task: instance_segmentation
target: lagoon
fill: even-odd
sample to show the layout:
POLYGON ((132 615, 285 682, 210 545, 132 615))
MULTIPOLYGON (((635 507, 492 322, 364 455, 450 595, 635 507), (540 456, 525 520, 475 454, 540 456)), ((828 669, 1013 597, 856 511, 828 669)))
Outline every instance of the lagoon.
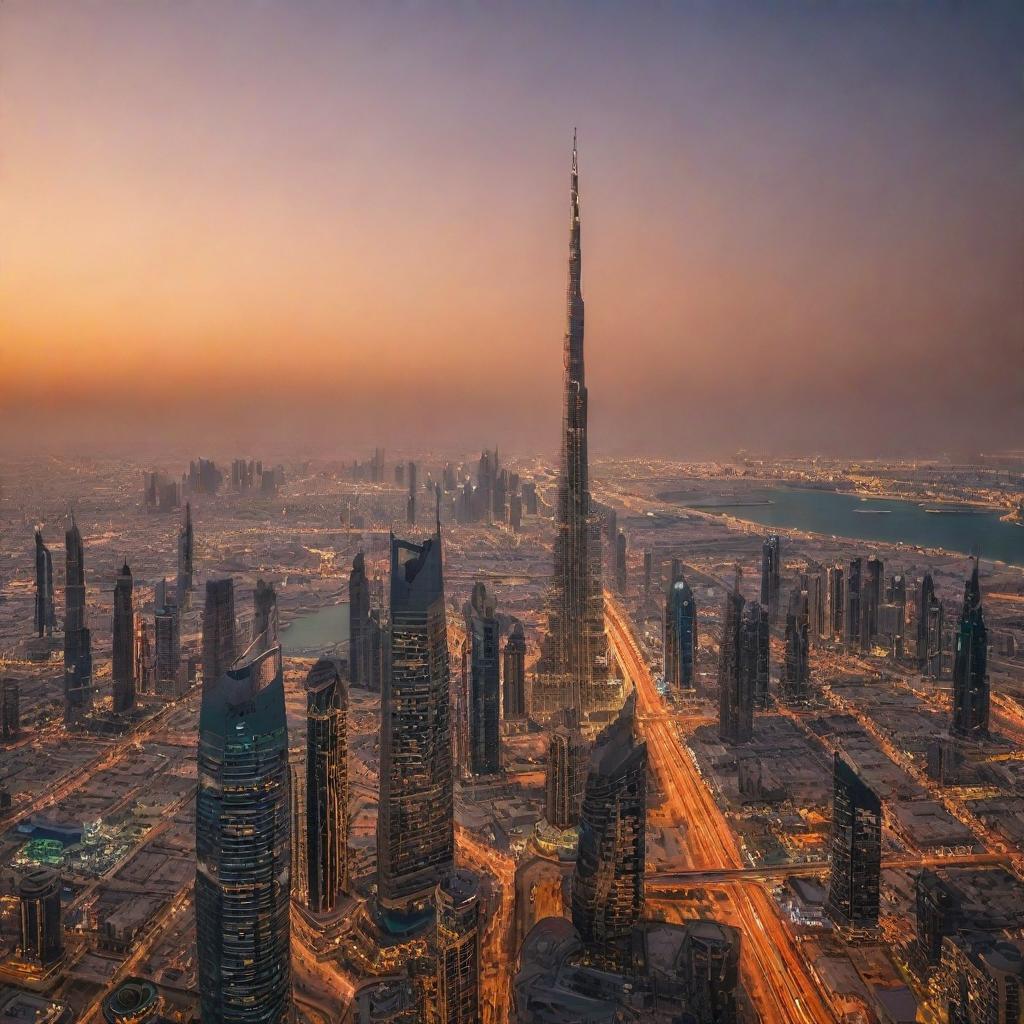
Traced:
POLYGON ((314 611, 303 614, 293 620, 281 633, 281 647, 285 655, 311 656, 333 653, 338 646, 349 641, 349 606, 347 602, 322 607, 314 611))

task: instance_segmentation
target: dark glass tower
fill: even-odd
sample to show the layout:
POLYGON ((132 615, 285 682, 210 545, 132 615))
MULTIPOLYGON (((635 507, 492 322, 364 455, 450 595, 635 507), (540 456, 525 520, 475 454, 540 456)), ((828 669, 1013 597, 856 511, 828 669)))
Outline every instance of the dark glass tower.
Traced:
POLYGON ((306 681, 307 715, 306 783, 305 788, 308 905, 316 913, 333 912, 348 882, 348 823, 347 724, 348 697, 344 677, 348 673, 345 664, 337 659, 322 658, 309 671, 306 681))
POLYGON ((676 691, 694 688, 694 663, 696 632, 696 609, 692 589, 683 578, 673 583, 669 590, 666 605, 664 635, 664 664, 666 685, 676 691))
POLYGON ((40 529, 35 530, 35 595, 34 628, 38 637, 51 636, 56 626, 56 618, 54 604, 53 575, 51 553, 44 543, 40 529))
POLYGON ((618 531, 615 540, 615 571, 616 589, 621 594, 626 594, 628 577, 627 568, 627 540, 624 532, 618 531))
POLYGON ((440 882, 436 889, 437 921, 437 1021, 441 1024, 477 1024, 481 1019, 480 979, 481 973, 479 909, 479 881, 471 871, 456 869, 440 882))
POLYGON ((806 701, 809 697, 809 640, 807 592, 798 589, 793 591, 787 613, 784 638, 785 657, 780 685, 782 699, 787 702, 798 703, 806 701))
POLYGON ((578 858, 572 882, 572 920, 583 941, 597 961, 620 967, 628 962, 631 936, 643 910, 645 857, 647 745, 636 740, 634 733, 634 696, 630 697, 615 721, 601 732, 591 753, 582 809, 578 858))
POLYGON ((566 331, 564 341, 564 409, 554 551, 554 572, 549 599, 549 631, 544 650, 542 670, 563 679, 567 704, 584 711, 593 707, 602 683, 607 679, 607 639, 604 628, 599 519, 592 513, 588 474, 587 397, 584 368, 584 303, 581 290, 581 233, 577 154, 574 134, 570 186, 570 225, 566 331))
POLYGON ((741 621, 741 657, 740 661, 741 687, 744 693, 750 692, 753 707, 758 710, 767 710, 769 702, 770 647, 770 626, 768 609, 757 602, 749 602, 744 609, 741 621))
POLYGON ((880 799, 859 776, 853 766, 837 752, 834 758, 834 785, 831 838, 831 864, 829 890, 826 902, 826 911, 835 924, 853 929, 867 929, 876 926, 878 920, 881 865, 881 834, 882 812, 880 799))
POLYGON ((290 797, 287 732, 280 648, 274 648, 204 684, 199 724, 195 903, 199 986, 203 1024, 283 1024, 290 1015, 290 797))
POLYGON ((206 598, 203 615, 202 640, 202 659, 204 684, 218 680, 232 665, 236 657, 234 594, 233 578, 214 579, 206 582, 206 598))
POLYGON ((194 537, 190 503, 186 503, 185 519, 178 537, 177 579, 176 584, 178 606, 182 608, 186 606, 187 596, 193 588, 194 562, 194 537))
POLYGON ((62 957, 64 951, 62 927, 61 880, 59 872, 45 867, 38 867, 30 870, 21 878, 18 890, 20 906, 20 949, 23 958, 47 966, 54 963, 62 957))
POLYGON ((113 601, 112 650, 112 684, 114 713, 122 714, 131 710, 135 703, 134 623, 133 602, 133 578, 126 560, 116 580, 113 601))
POLYGON ((926 868, 921 870, 916 879, 915 893, 916 926, 918 945, 930 965, 937 965, 941 959, 942 941, 945 936, 953 934, 961 924, 962 896, 952 884, 942 879, 932 870, 926 868))
POLYGON ((500 631, 493 598, 489 597, 482 581, 474 585, 471 599, 464 607, 466 633, 469 640, 469 715, 468 730, 470 767, 473 775, 490 775, 500 771, 500 688, 499 643, 500 631))
POLYGON ((522 624, 516 621, 506 641, 503 653, 503 717, 507 720, 520 720, 527 716, 526 696, 526 675, 525 668, 526 642, 522 624))
POLYGON ((718 672, 719 702, 719 736, 725 742, 734 744, 748 741, 752 737, 754 694, 750 676, 744 669, 743 621, 745 601, 739 590, 739 576, 738 572, 733 588, 727 593, 723 616, 718 672))
POLYGON ((579 825, 583 795, 589 764, 589 747, 579 728, 578 717, 575 711, 569 709, 562 713, 562 721, 552 730, 549 743, 549 756, 546 777, 546 819, 552 825, 562 829, 579 825))
POLYGON ((859 648, 861 635, 862 577, 862 558, 853 558, 849 563, 846 584, 846 613, 844 634, 847 645, 859 648))
POLYGON ((259 578, 254 593, 254 607, 253 640, 259 651, 267 650, 278 644, 279 626, 277 600, 276 593, 272 585, 259 578))
POLYGON ((161 580, 156 587, 154 617, 155 657, 155 687, 158 694, 164 697, 177 697, 184 688, 181 670, 180 626, 179 609, 173 595, 169 594, 166 580, 161 580))
POLYGON ((828 568, 828 623, 827 634, 830 639, 839 639, 843 638, 845 619, 845 590, 844 571, 842 566, 837 564, 828 568))
POLYGON ((955 641, 953 671, 953 712, 951 732, 955 736, 972 740, 985 739, 988 735, 990 700, 989 682, 987 672, 987 633, 982 609, 978 562, 976 558, 970 579, 965 586, 964 601, 955 641))
POLYGON ((781 558, 781 543, 778 535, 770 535, 763 540, 762 553, 760 603, 767 610, 770 621, 775 622, 779 613, 781 558))
POLYGON ((933 581, 930 574, 925 574, 921 581, 918 594, 917 615, 917 661, 919 670, 925 675, 936 679, 941 676, 942 662, 943 605, 935 594, 933 581))
POLYGON ((86 594, 84 567, 84 549, 81 535, 72 514, 66 536, 65 632, 64 639, 64 679, 65 689, 64 714, 66 723, 71 723, 92 706, 92 660, 90 631, 85 624, 86 594))
POLYGON ((364 553, 360 551, 354 557, 349 579, 350 660, 351 680, 353 685, 373 690, 373 675, 371 667, 371 605, 369 581, 366 574, 364 553))
POLYGON ((381 699, 381 749, 380 794, 377 830, 378 872, 378 901, 385 914, 409 915, 429 906, 435 887, 452 870, 454 853, 453 782, 449 658, 444 597, 440 529, 421 545, 391 537, 390 634, 381 699))

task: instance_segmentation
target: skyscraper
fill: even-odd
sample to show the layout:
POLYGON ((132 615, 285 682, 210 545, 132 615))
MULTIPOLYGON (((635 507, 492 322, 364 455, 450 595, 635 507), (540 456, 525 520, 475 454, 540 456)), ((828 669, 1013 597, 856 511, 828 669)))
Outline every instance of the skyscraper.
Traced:
POLYGON ((112 647, 112 676, 113 710, 115 714, 122 714, 131 710, 135 703, 135 665, 134 652, 135 646, 133 600, 133 578, 126 559, 116 579, 113 602, 112 647))
POLYGON ((134 657, 136 688, 138 694, 150 694, 155 692, 154 687, 153 662, 149 631, 146 621, 140 612, 134 615, 134 657))
POLYGON ((570 828, 579 824, 584 790, 589 766, 589 747, 579 728, 578 714, 572 709, 566 709, 561 716, 561 720, 551 732, 546 780, 546 819, 550 824, 562 829, 570 828))
POLYGON ((37 528, 35 532, 35 593, 34 628, 38 637, 50 636, 56 627, 56 618, 54 604, 53 575, 51 553, 43 541, 41 531, 37 528))
POLYGON ((84 548, 80 532, 72 514, 66 536, 65 629, 64 638, 64 716, 66 724, 73 722, 92 706, 92 669, 91 636, 86 624, 86 593, 84 569, 84 548))
POLYGON ((193 588, 194 562, 194 537, 190 503, 186 502, 185 519, 178 537, 177 562, 177 574, 176 587, 178 608, 185 608, 188 600, 187 596, 193 588))
POLYGON ((713 920, 699 919, 688 923, 679 959, 685 992, 685 1007, 699 1024, 734 1024, 737 1019, 736 995, 739 979, 741 932, 737 929, 713 920))
POLYGON ((1024 1013, 1024 960, 1020 946, 987 932, 967 931, 943 939, 939 986, 945 998, 949 1024, 1019 1024, 1024 1013))
POLYGON ((195 900, 199 990, 203 1024, 281 1024, 289 1019, 291 1004, 290 963, 290 795, 287 731, 280 649, 274 648, 205 682, 199 721, 195 900))
POLYGON ((348 882, 348 847, 347 690, 344 677, 348 674, 345 664, 337 659, 321 658, 309 671, 306 681, 307 705, 307 738, 305 790, 307 877, 308 904, 315 913, 328 913, 334 910, 348 882))
POLYGON ((644 895, 647 747, 634 736, 634 695, 630 695, 616 720, 602 731, 592 749, 582 808, 578 857, 572 881, 572 921, 585 945, 598 961, 621 967, 628 961, 631 935, 642 914, 644 895))
POLYGON ((272 585, 259 578, 253 594, 254 600, 253 640, 257 645, 258 650, 267 650, 278 644, 279 626, 277 600, 276 593, 272 585))
POLYGON ((181 664, 179 609, 167 586, 166 580, 161 580, 156 586, 154 620, 155 654, 155 687, 158 694, 166 698, 178 697, 183 690, 181 664))
POLYGON ((628 577, 627 568, 627 540, 624 532, 619 531, 615 539, 615 549, 616 589, 621 595, 626 593, 628 577))
POLYGON ((978 740, 988 737, 990 695, 987 671, 987 633, 982 609, 978 560, 975 558, 971 576, 966 585, 963 605, 955 639, 953 673, 952 734, 960 738, 978 740))
POLYGON ((503 653, 502 680, 503 690, 503 718, 507 720, 521 720, 527 716, 525 659, 526 651, 526 643, 522 623, 516 620, 506 641, 503 653))
POLYGON ((479 882, 476 875, 464 869, 454 869, 438 884, 435 895, 437 910, 437 1021, 441 1024, 477 1024, 481 1019, 480 976, 479 882))
POLYGON ((854 929, 867 929, 876 926, 878 920, 881 865, 881 803, 877 795, 860 777, 850 762, 840 752, 834 755, 834 778, 829 889, 826 904, 826 912, 837 925, 854 929))
POLYGON ((940 962, 943 938, 954 933, 961 923, 961 907, 963 898, 955 886, 939 877, 934 871, 924 867, 918 874, 915 885, 915 913, 918 944, 930 965, 936 965, 940 962))
POLYGON ((420 545, 391 536, 390 637, 381 698, 381 745, 380 794, 377 828, 378 902, 385 913, 408 914, 424 908, 432 898, 436 885, 452 870, 454 854, 453 783, 449 682, 450 671, 444 596, 440 529, 420 545))
POLYGON ((851 647, 859 647, 861 634, 862 569, 862 559, 858 556, 849 562, 846 583, 846 610, 844 636, 847 644, 851 647))
POLYGON ((591 709, 607 676, 607 638, 604 630, 599 519, 592 514, 588 475, 587 396, 584 368, 584 304, 581 288, 581 232, 577 154, 574 134, 570 188, 570 224, 566 330, 564 341, 564 407, 554 553, 554 573, 549 598, 549 631, 543 654, 542 671, 562 678, 568 705, 584 710, 591 709))
POLYGON ((842 566, 837 564, 828 568, 828 580, 827 597, 828 601, 827 634, 830 639, 837 640, 843 637, 845 618, 845 598, 844 571, 842 566))
POLYGON ((408 465, 408 484, 407 507, 407 524, 410 526, 415 526, 417 517, 417 466, 415 462, 410 461, 408 465))
POLYGON ((879 631, 879 611, 884 595, 884 564, 877 556, 870 556, 867 561, 867 574, 863 585, 862 602, 862 619, 861 642, 862 649, 868 650, 879 631))
POLYGON ((679 579, 670 586, 666 603, 663 647, 666 685, 677 693, 694 687, 694 663, 696 636, 696 609, 692 590, 684 579, 679 579))
POLYGON ((727 592, 723 615, 718 672, 719 704, 719 736, 723 741, 734 744, 749 741, 752 736, 754 695, 749 674, 743 671, 743 639, 742 624, 745 601, 739 590, 739 573, 738 570, 733 588, 727 592))
POLYGON ((35 867, 26 872, 21 878, 18 888, 20 907, 20 950, 22 958, 46 966, 53 964, 63 956, 64 949, 62 928, 61 877, 57 871, 44 867, 35 867))
POLYGON ((770 653, 770 626, 768 609, 757 602, 750 602, 745 606, 741 620, 741 656, 740 661, 741 689, 752 694, 753 707, 758 710, 767 710, 769 701, 770 653))
POLYGON ((919 586, 916 616, 916 645, 918 669, 926 676, 937 679, 941 676, 942 660, 943 607, 935 592, 931 575, 926 573, 919 586))
POLYGON ((806 612, 807 602, 806 592, 798 589, 793 592, 787 613, 784 638, 785 656, 780 686, 781 696, 785 702, 798 703, 808 700, 809 695, 809 632, 806 612))
POLYGON ((233 578, 214 579, 206 582, 206 598, 203 615, 202 640, 202 660, 204 684, 219 679, 232 665, 236 657, 233 578))
POLYGON ((770 622, 776 622, 779 612, 781 560, 781 543, 778 535, 770 535, 764 539, 762 546, 761 582, 760 593, 760 603, 767 611, 770 622))
POLYGON ((473 775, 488 775, 500 772, 500 698, 499 627, 493 598, 488 596, 485 585, 478 581, 473 588, 471 599, 464 607, 466 634, 469 640, 469 745, 470 767, 473 775))
POLYGON ((349 610, 350 660, 351 680, 353 685, 371 689, 371 674, 370 613, 371 609, 369 581, 366 574, 364 553, 360 551, 354 557, 349 579, 349 610))

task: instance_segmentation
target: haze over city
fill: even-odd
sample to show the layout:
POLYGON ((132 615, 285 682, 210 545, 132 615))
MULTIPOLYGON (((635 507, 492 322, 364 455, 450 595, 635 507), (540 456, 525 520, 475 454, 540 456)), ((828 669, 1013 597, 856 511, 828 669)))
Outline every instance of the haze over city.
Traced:
POLYGON ((678 4, 448 5, 176 3, 7 2, 0 11, 2 162, 0 166, 0 430, 9 449, 217 448, 251 438, 283 450, 331 451, 339 435, 359 444, 456 443, 486 415, 488 438, 509 447, 550 448, 557 424, 563 250, 551 224, 564 220, 562 170, 574 125, 585 148, 586 285, 595 452, 707 456, 735 451, 962 454, 1004 446, 1024 430, 1020 353, 1024 344, 1021 11, 1019 4, 678 4))

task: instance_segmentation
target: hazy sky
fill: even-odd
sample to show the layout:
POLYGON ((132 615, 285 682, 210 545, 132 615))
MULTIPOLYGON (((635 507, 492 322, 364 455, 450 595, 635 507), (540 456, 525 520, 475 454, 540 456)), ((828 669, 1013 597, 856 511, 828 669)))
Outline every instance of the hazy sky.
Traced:
POLYGON ((879 453, 1024 446, 1024 4, 972 2, 712 2, 631 4, 345 3, 323 0, 5 0, 0 6, 0 442, 11 451, 38 433, 46 447, 149 445, 258 452, 279 439, 319 452, 423 443, 555 448, 558 438, 571 131, 579 128, 592 452, 642 450, 694 457, 737 449, 879 453))

